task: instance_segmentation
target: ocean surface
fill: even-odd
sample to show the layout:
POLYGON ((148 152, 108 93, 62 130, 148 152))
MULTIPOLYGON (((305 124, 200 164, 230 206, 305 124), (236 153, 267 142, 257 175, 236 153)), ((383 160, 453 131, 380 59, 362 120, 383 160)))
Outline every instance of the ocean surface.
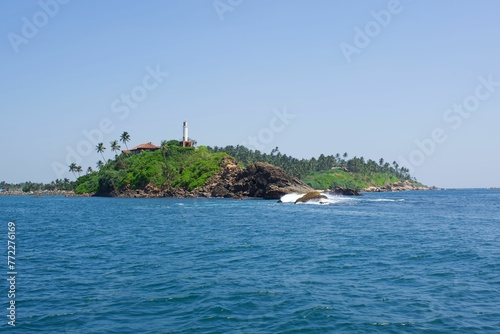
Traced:
POLYGON ((500 333, 500 191, 487 189, 365 194, 358 198, 331 197, 322 204, 297 204, 263 200, 199 199, 118 199, 114 198, 16 197, 0 196, 1 255, 0 266, 0 331, 30 333, 500 333), (16 327, 8 326, 7 224, 10 220, 16 224, 16 327))

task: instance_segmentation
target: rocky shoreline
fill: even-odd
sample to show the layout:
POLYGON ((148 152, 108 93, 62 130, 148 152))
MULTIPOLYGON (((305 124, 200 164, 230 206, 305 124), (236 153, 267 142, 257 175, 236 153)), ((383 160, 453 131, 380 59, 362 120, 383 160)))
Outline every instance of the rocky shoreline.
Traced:
MULTIPOLYGON (((267 163, 257 162, 244 168, 239 166, 235 159, 228 157, 222 161, 220 170, 207 181, 203 187, 189 191, 183 188, 159 187, 149 184, 139 189, 131 189, 127 186, 123 189, 93 194, 77 194, 73 191, 56 190, 51 191, 24 192, 17 190, 0 192, 0 196, 31 196, 35 197, 48 196, 87 197, 91 196, 102 197, 137 198, 229 198, 237 199, 248 198, 279 199, 284 195, 292 193, 307 194, 319 192, 310 187, 300 180, 287 174, 283 169, 267 163)), ((380 187, 371 187, 360 190, 339 187, 325 191, 333 194, 347 196, 360 196, 364 192, 384 192, 418 190, 429 190, 433 189, 418 185, 413 182, 407 180, 380 187)))
MULTIPOLYGON (((114 191, 108 194, 76 194, 73 190, 67 191, 60 190, 52 191, 37 191, 25 192, 17 190, 0 192, 0 196, 30 196, 34 197, 51 196, 80 197, 106 197, 129 198, 230 198, 239 199, 251 197, 260 197, 266 199, 278 199, 285 194, 296 192, 305 194, 314 191, 306 185, 296 188, 292 187, 284 188, 274 185, 270 186, 271 191, 266 191, 258 188, 248 187, 246 191, 239 192, 234 189, 240 187, 237 185, 230 186, 222 184, 217 184, 213 179, 211 183, 198 190, 190 191, 180 188, 165 187, 161 188, 149 184, 142 189, 134 189, 126 188, 119 191, 114 191)), ((433 190, 433 188, 398 183, 381 187, 371 187, 363 189, 359 191, 347 188, 337 188, 325 191, 336 195, 349 196, 361 196, 364 192, 368 193, 373 192, 395 192, 415 190, 421 191, 426 190, 433 190)))
POLYGON ((249 165, 245 168, 240 167, 235 159, 227 157, 221 163, 221 169, 207 181, 203 187, 191 191, 181 188, 159 187, 149 184, 141 189, 132 189, 128 188, 112 191, 109 193, 98 193, 94 196, 113 197, 154 198, 164 197, 185 198, 233 198, 237 199, 246 198, 280 199, 283 195, 291 193, 306 193, 314 190, 305 184, 300 180, 287 174, 283 169, 267 163, 257 162, 249 165))
POLYGON ((369 187, 362 190, 362 192, 383 192, 404 191, 417 190, 421 191, 426 190, 430 190, 434 189, 429 187, 416 185, 415 183, 408 180, 398 182, 388 185, 380 187, 369 187))

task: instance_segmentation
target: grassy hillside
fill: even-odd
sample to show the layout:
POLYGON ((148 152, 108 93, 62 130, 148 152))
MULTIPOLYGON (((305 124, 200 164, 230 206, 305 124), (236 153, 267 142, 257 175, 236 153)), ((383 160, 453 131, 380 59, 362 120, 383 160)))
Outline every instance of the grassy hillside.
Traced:
POLYGON ((389 184, 400 181, 400 179, 393 174, 389 173, 376 173, 370 174, 352 173, 341 170, 325 170, 327 171, 314 172, 307 175, 303 180, 305 183, 316 189, 332 189, 338 187, 342 187, 359 190, 372 186, 380 187, 389 184))
POLYGON ((149 183, 159 187, 166 185, 192 190, 203 185, 212 175, 219 170, 221 161, 228 154, 222 153, 212 153, 207 148, 202 146, 196 149, 179 147, 175 142, 164 149, 151 152, 143 152, 139 154, 122 154, 114 159, 107 162, 99 171, 79 177, 75 184, 75 192, 79 194, 85 193, 104 192, 104 193, 125 188, 138 189, 149 183))
MULTIPOLYGON (((379 173, 348 172, 343 170, 335 169, 310 173, 302 179, 305 183, 314 188, 320 190, 333 189, 337 187, 347 188, 361 191, 366 188, 373 187, 382 187, 393 184, 397 182, 405 181, 405 179, 399 177, 389 172, 385 173, 377 172, 379 173)), ((409 180, 414 186, 425 187, 422 183, 413 180, 409 180)))

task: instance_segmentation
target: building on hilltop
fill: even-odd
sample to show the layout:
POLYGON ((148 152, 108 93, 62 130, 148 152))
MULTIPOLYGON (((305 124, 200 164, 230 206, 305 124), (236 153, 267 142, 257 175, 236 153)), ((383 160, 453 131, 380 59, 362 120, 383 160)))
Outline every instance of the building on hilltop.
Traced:
MULTIPOLYGON (((158 146, 155 145, 150 142, 142 144, 141 144, 128 150, 122 150, 123 153, 128 154, 136 154, 140 153, 144 151, 154 151, 162 149, 160 148, 162 147, 158 146)), ((188 133, 188 126, 187 121, 184 121, 183 126, 183 140, 178 143, 182 147, 193 147, 193 141, 189 140, 188 133)))
POLYGON ((142 144, 141 144, 129 150, 124 150, 121 152, 125 153, 129 153, 136 154, 140 153, 144 151, 155 151, 160 149, 161 147, 155 145, 150 142, 142 144))
POLYGON ((193 142, 189 140, 188 133, 188 125, 186 119, 183 123, 183 140, 179 142, 179 145, 183 147, 193 147, 193 142))

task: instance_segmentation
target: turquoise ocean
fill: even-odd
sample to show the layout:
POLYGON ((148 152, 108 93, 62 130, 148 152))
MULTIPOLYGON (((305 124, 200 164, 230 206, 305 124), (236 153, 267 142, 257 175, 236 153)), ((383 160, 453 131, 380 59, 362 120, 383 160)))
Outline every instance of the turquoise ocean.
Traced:
POLYGON ((0 196, 0 243, 1 247, 0 274, 0 331, 24 333, 500 333, 500 190, 478 189, 366 194, 357 198, 330 197, 325 203, 297 204, 263 200, 199 199, 140 199, 0 196), (16 229, 16 327, 8 326, 7 222, 14 222, 16 229))

